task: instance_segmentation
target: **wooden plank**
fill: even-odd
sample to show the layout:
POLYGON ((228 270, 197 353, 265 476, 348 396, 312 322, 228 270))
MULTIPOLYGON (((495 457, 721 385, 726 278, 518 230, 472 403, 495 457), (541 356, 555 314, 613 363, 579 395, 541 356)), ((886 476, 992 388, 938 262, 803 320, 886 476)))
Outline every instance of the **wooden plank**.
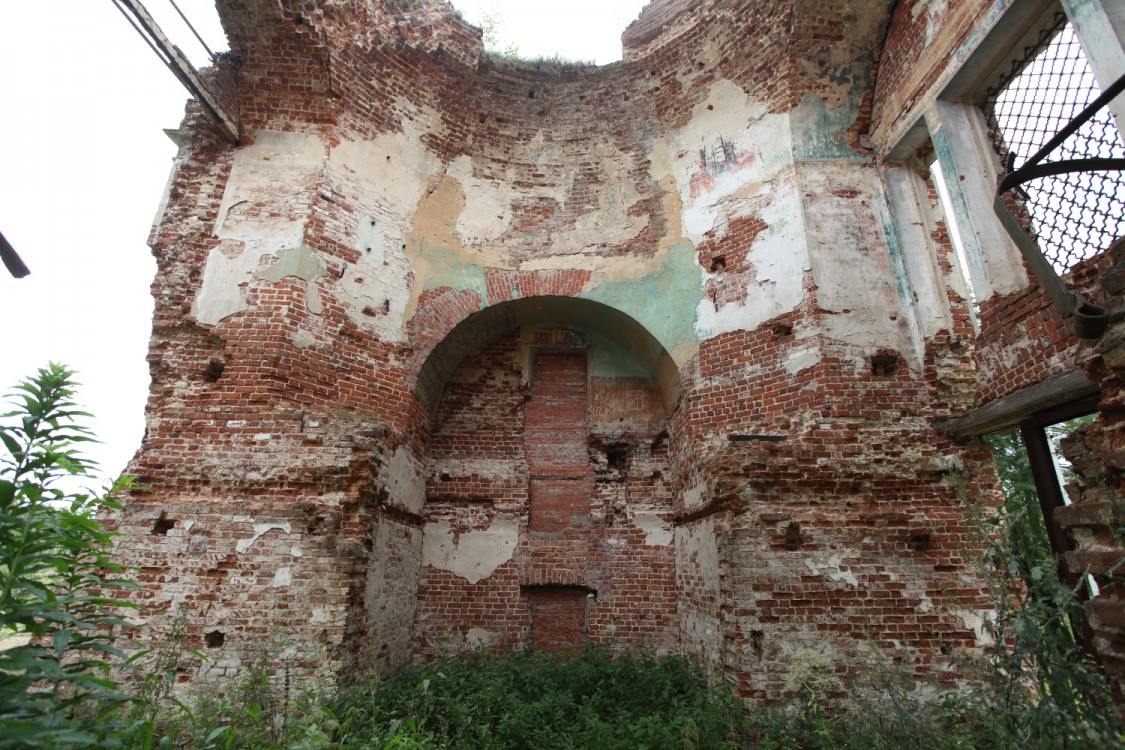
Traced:
POLYGON ((973 410, 963 415, 940 422, 936 427, 939 433, 953 437, 962 437, 986 435, 1013 429, 1022 421, 1040 412, 1067 402, 1095 396, 1100 393, 1100 386, 1086 377, 1085 372, 1077 368, 1052 377, 973 410))

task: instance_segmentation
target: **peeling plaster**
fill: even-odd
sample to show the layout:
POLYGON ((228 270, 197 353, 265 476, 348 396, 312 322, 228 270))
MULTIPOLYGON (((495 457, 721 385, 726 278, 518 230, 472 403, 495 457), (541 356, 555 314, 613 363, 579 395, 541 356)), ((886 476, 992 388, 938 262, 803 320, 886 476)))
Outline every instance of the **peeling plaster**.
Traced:
POLYGON ((633 525, 646 534, 645 544, 649 546, 667 546, 673 542, 673 533, 671 524, 663 519, 656 513, 645 513, 637 512, 633 518, 633 525))
POLYGON ((427 523, 423 530, 422 558, 423 564, 448 571, 474 584, 490 576, 501 565, 512 559, 518 541, 519 529, 519 520, 513 516, 498 515, 487 529, 470 531, 457 535, 453 534, 451 525, 444 521, 427 523))
POLYGON ((695 308, 700 295, 702 271, 697 262, 694 248, 690 243, 684 242, 670 248, 665 261, 652 269, 650 274, 639 279, 606 281, 577 296, 606 304, 631 316, 659 341, 677 364, 682 366, 699 348, 694 333, 695 308))
POLYGON ((316 280, 327 275, 327 268, 323 260, 303 243, 300 245, 282 250, 277 256, 276 262, 254 274, 256 279, 277 283, 291 275, 306 281, 306 299, 309 312, 318 315, 323 314, 323 306, 316 280))
POLYGON ((834 582, 843 582, 853 587, 858 586, 858 580, 852 572, 842 567, 840 557, 834 554, 826 561, 818 563, 809 558, 804 559, 805 566, 815 575, 822 575, 834 582))
POLYGON ((702 299, 697 304, 695 330, 701 340, 734 330, 752 330, 766 321, 795 309, 803 302, 805 295, 803 284, 805 273, 811 266, 806 231, 801 221, 793 218, 801 216, 801 203, 795 189, 795 175, 790 172, 785 179, 762 187, 764 194, 755 199, 755 212, 770 228, 758 235, 747 254, 746 262, 755 269, 755 280, 748 288, 744 300, 717 308, 710 299, 702 299))
POLYGON ((289 586, 292 582, 292 569, 287 567, 282 567, 277 570, 270 585, 275 588, 289 586))
POLYGON ((272 530, 279 530, 291 535, 292 531, 291 525, 288 521, 283 523, 271 523, 253 524, 254 534, 251 538, 238 540, 236 544, 236 552, 243 553, 248 549, 262 536, 272 530))
POLYGON ((406 446, 398 446, 390 459, 382 468, 379 478, 386 488, 395 505, 415 513, 421 512, 425 501, 425 482, 420 465, 406 446))
POLYGON ((242 286, 260 266, 261 258, 301 244, 304 233, 304 220, 315 194, 315 187, 324 157, 324 145, 318 137, 295 133, 256 132, 254 143, 236 150, 224 195, 218 210, 214 233, 222 242, 208 253, 199 292, 193 302, 191 314, 203 324, 213 325, 247 307, 242 286))

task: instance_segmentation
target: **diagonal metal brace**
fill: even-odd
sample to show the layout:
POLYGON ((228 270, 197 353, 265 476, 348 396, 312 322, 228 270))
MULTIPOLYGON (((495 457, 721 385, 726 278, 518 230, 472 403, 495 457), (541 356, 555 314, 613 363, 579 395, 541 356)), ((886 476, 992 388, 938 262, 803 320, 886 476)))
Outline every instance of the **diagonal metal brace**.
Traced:
POLYGON ((186 57, 166 36, 139 0, 111 0, 181 83, 202 105, 226 137, 236 145, 241 141, 237 119, 229 113, 207 87, 199 73, 186 57))

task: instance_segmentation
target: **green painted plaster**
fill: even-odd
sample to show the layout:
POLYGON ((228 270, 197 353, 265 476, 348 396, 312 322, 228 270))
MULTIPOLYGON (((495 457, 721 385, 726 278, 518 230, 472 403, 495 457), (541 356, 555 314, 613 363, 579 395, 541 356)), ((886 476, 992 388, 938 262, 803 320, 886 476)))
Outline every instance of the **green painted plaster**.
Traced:
POLYGON ((871 74, 871 54, 867 53, 845 68, 826 74, 823 78, 836 85, 846 86, 847 94, 839 106, 831 107, 819 96, 811 92, 807 93, 790 115, 795 157, 799 159, 823 159, 856 158, 858 153, 846 142, 846 133, 855 123, 861 109, 861 96, 872 87, 871 74))
POLYGON ((482 307, 487 297, 487 289, 485 269, 465 259, 463 250, 413 238, 407 238, 407 256, 419 259, 414 268, 426 268, 422 291, 446 287, 455 290, 477 292, 482 301, 482 307))
POLYGON ((675 357, 675 353, 697 345, 694 329, 696 307, 702 298, 702 269, 696 261, 695 248, 691 242, 683 241, 670 246, 664 262, 650 274, 638 279, 605 282, 578 296, 606 304, 632 317, 652 334, 663 347, 675 357))
POLYGON ((848 103, 835 108, 829 108, 821 98, 809 92, 791 113, 795 158, 800 159, 826 159, 857 158, 857 152, 847 144, 844 135, 853 124, 858 113, 858 106, 853 106, 850 94, 848 103))
POLYGON ((879 214, 890 253, 899 296, 906 309, 914 309, 916 303, 911 285, 907 274, 905 260, 899 234, 892 215, 886 194, 881 194, 875 204, 879 214))
POLYGON ((939 161, 944 182, 952 207, 956 224, 961 229, 960 236, 971 270, 971 278, 984 279, 988 278, 983 262, 983 255, 975 231, 964 231, 974 225, 971 212, 965 195, 961 187, 960 181, 950 177, 958 174, 948 139, 944 130, 931 131, 931 141, 939 161))
POLYGON ((310 249, 303 243, 297 246, 283 250, 277 255, 277 261, 272 265, 255 273, 255 278, 276 283, 289 276, 295 276, 309 282, 327 275, 327 268, 323 261, 310 249))

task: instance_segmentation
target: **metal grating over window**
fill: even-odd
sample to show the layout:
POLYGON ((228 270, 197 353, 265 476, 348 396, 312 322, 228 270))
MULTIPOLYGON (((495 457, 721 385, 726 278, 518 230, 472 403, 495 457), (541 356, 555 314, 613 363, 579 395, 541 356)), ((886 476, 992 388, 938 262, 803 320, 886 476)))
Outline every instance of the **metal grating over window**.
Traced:
MULTIPOLYGON (((984 108, 993 144, 1009 171, 1020 166, 1101 93, 1079 42, 1064 13, 1058 11, 1050 24, 987 92, 984 108)), ((1061 275, 1081 261, 1101 253, 1114 240, 1125 233, 1125 173, 1118 171, 1089 171, 1045 177, 1027 184, 1020 193, 1030 220, 1030 233, 1037 238, 1041 251, 1061 275)), ((1045 164, 1066 159, 1125 156, 1125 145, 1108 109, 1104 108, 1047 157, 1045 164)))

